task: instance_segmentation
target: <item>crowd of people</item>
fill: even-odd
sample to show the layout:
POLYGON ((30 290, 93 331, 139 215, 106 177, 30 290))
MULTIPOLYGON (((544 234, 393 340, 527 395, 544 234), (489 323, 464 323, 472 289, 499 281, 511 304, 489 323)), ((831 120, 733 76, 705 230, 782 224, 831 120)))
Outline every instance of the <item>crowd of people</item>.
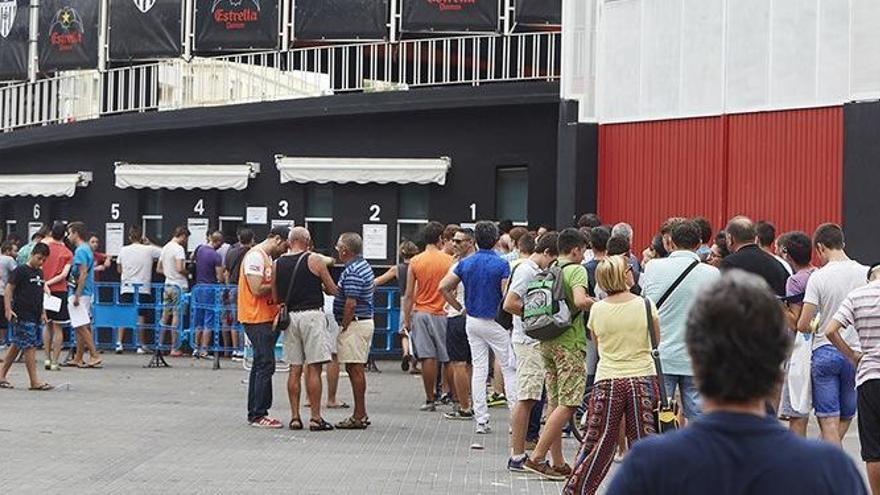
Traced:
MULTIPOLYGON (((291 430, 367 429, 371 424, 366 407, 366 368, 374 334, 375 293, 377 285, 399 284, 404 367, 420 372, 425 396, 418 409, 428 414, 448 405, 444 419, 473 421, 475 434, 492 434, 490 407, 506 404, 511 410, 508 470, 565 482, 564 493, 595 494, 614 461, 624 462, 609 493, 707 493, 721 478, 734 487, 801 487, 809 493, 867 493, 855 467, 839 448, 858 409, 859 436, 873 494, 880 490, 880 264, 869 267, 847 257, 842 227, 824 223, 810 236, 802 232, 777 233, 773 223, 735 216, 716 235, 705 218, 669 218, 638 258, 633 251, 634 229, 628 224, 604 225, 595 214, 586 214, 572 228, 532 231, 503 222, 478 221, 472 228, 428 222, 421 233, 422 247, 407 240, 399 246, 400 262, 378 278, 363 256, 363 240, 356 232, 338 237, 335 259, 316 252, 308 229, 277 226, 258 244, 251 230, 240 229, 236 245, 225 244, 221 233, 213 233, 187 258, 188 230, 179 226, 164 248, 152 244, 136 226, 116 260, 121 279, 120 302, 152 301, 154 265, 164 277, 162 324, 174 327, 181 318, 179 300, 191 285, 237 284, 236 316, 254 350, 247 395, 247 423, 258 428, 284 428, 282 421, 270 415, 278 338, 283 335, 283 359, 290 365, 287 386, 291 430), (578 408, 584 410, 582 444, 568 463, 561 440, 578 408), (656 420, 664 405, 678 413, 679 432, 648 439, 667 429, 656 420), (352 386, 353 407, 336 399, 338 382, 343 366, 352 386), (824 446, 803 441, 810 415, 816 416, 824 446), (324 418, 322 409, 351 409, 351 415, 333 425, 324 418), (303 382, 309 415, 307 423, 300 416, 303 382), (326 366, 328 395, 324 402, 322 374, 326 366), (337 263, 344 267, 335 281, 330 269, 337 263), (787 422, 792 435, 781 430, 777 418, 787 422)), ((89 316, 97 273, 111 266, 82 222, 74 222, 39 231, 24 247, 9 239, 0 246, 0 282, 4 286, 2 327, 10 326, 9 344, 0 374, 0 388, 12 388, 6 376, 16 358, 24 359, 32 391, 52 388, 37 376, 36 349, 43 346, 46 370, 59 370, 64 326, 75 329, 76 347, 65 364, 82 368, 101 368, 89 316)), ((216 327, 216 312, 196 310, 194 357, 205 357, 216 327)), ((139 314, 138 353, 148 353, 143 327, 151 313, 139 314)), ((176 332, 171 332, 171 356, 180 356, 176 332)), ((118 331, 117 351, 122 352, 125 330, 118 331)), ((196 302, 212 302, 192 288, 196 302)), ((239 348, 236 332, 223 336, 239 348)))

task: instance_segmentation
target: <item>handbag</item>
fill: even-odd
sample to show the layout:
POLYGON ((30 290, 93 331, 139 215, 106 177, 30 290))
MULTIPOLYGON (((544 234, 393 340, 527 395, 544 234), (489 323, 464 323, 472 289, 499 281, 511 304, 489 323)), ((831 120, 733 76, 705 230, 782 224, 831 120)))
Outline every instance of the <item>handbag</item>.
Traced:
POLYGON ((291 275, 289 284, 283 300, 279 306, 279 311, 274 323, 273 328, 276 331, 286 330, 290 326, 291 322, 290 314, 287 309, 287 300, 292 289, 294 280, 303 259, 308 257, 310 253, 304 252, 298 260, 291 275))
POLYGON ((655 425, 658 433, 664 433, 677 430, 679 427, 679 409, 678 405, 666 392, 662 369, 654 331, 655 329, 652 315, 650 302, 647 298, 643 298, 646 310, 649 339, 651 346, 651 353, 655 366, 657 374, 657 380, 659 391, 659 399, 654 409, 654 413, 655 425))

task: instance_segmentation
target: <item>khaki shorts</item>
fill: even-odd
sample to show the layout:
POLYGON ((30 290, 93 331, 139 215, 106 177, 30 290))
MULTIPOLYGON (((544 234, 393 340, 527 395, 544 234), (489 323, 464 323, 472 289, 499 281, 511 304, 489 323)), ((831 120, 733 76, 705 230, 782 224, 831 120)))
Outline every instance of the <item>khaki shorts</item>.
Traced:
POLYGON ((339 333, 338 340, 338 360, 340 364, 351 363, 365 364, 368 360, 374 332, 374 320, 368 320, 352 321, 346 330, 339 333))
POLYGON ((162 301, 163 305, 162 318, 163 322, 173 315, 178 315, 178 307, 182 290, 178 286, 172 285, 166 285, 163 290, 163 296, 162 301))
POLYGON ((586 351, 569 350, 558 344, 542 343, 540 347, 544 363, 548 406, 554 408, 559 405, 570 407, 577 407, 582 404, 586 387, 586 351))
POLYGON ((516 357, 516 373, 518 390, 517 395, 517 400, 533 400, 537 401, 541 399, 544 386, 545 374, 543 359, 540 349, 537 345, 533 345, 514 343, 514 353, 516 357))
POLYGON ((290 316, 291 324, 284 332, 283 348, 285 361, 290 364, 297 365, 321 363, 330 361, 331 357, 327 343, 327 321, 322 310, 291 312, 290 316))

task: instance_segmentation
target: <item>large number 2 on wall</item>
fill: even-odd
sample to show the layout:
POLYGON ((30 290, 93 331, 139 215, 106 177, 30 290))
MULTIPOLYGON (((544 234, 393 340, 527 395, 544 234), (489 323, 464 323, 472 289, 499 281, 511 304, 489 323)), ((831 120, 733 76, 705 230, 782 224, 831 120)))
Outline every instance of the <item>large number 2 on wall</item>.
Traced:
POLYGON ((372 222, 377 222, 381 221, 380 216, 381 208, 380 206, 376 204, 372 204, 369 208, 371 215, 368 220, 372 222))

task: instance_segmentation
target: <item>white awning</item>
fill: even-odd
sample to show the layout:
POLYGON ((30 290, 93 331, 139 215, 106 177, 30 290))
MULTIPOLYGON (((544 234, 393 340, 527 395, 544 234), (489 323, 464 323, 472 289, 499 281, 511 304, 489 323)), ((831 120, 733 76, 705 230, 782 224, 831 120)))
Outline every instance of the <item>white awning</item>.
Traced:
POLYGON ((0 197, 32 196, 39 197, 70 197, 74 196, 77 186, 85 186, 92 180, 92 172, 78 172, 65 174, 24 174, 0 175, 0 197))
POLYGON ((117 188, 154 189, 226 189, 243 190, 247 188, 249 178, 254 177, 259 171, 259 163, 253 163, 228 165, 206 164, 134 164, 117 162, 115 170, 117 188))
POLYGON ((280 173, 282 183, 290 182, 303 183, 347 183, 352 182, 360 184, 373 183, 385 184, 392 183, 405 184, 412 183, 445 185, 447 171, 451 165, 451 159, 447 157, 433 158, 330 158, 308 157, 289 157, 276 155, 276 166, 280 173))

